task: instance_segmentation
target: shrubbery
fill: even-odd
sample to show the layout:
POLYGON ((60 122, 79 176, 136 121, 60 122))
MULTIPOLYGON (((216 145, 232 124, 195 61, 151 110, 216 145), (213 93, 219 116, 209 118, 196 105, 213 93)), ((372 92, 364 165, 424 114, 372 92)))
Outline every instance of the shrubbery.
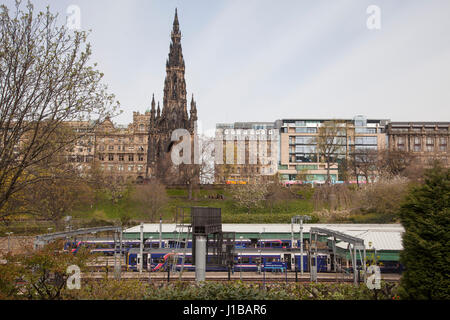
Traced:
POLYGON ((346 283, 332 284, 320 283, 302 284, 298 283, 290 284, 283 283, 267 284, 264 288, 262 283, 256 284, 237 281, 229 282, 206 282, 199 284, 195 284, 183 282, 147 284, 132 280, 119 281, 115 280, 104 280, 100 281, 94 281, 84 284, 80 290, 65 291, 63 299, 91 299, 114 300, 120 299, 169 300, 355 300, 392 299, 397 297, 397 285, 383 282, 380 290, 370 290, 363 284, 356 286, 346 283))

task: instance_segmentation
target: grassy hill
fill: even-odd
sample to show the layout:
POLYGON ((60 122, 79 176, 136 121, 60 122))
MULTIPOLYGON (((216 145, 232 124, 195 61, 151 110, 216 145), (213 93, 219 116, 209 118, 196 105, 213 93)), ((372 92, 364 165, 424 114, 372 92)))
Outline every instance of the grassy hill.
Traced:
MULTIPOLYGON (((222 214, 222 221, 225 223, 289 223, 292 216, 298 214, 312 214, 314 209, 311 199, 311 193, 300 195, 295 199, 274 203, 272 206, 264 205, 247 213, 244 208, 240 208, 236 203, 227 189, 222 188, 204 188, 194 191, 192 200, 188 200, 187 189, 179 188, 170 188, 166 190, 169 197, 168 203, 162 211, 163 219, 166 222, 174 222, 177 208, 183 207, 200 206, 205 206, 221 208, 222 214)), ((131 199, 130 197, 126 197, 114 203, 106 199, 102 199, 93 206, 86 208, 81 208, 71 214, 75 217, 73 218, 86 219, 109 220, 142 220, 150 222, 157 222, 157 220, 150 221, 146 208, 140 203, 131 199)))

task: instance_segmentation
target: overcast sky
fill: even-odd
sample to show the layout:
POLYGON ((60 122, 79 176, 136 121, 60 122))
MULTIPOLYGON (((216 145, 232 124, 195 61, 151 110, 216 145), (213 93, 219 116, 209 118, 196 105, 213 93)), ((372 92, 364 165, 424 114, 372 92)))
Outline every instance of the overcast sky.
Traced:
POLYGON ((48 4, 65 19, 69 5, 77 5, 81 11, 81 29, 92 30, 89 40, 93 47, 93 60, 105 75, 105 81, 122 105, 123 114, 114 120, 122 125, 131 122, 133 110, 143 112, 149 108, 152 93, 162 102, 165 68, 175 7, 178 11, 186 69, 186 79, 188 98, 193 92, 197 103, 199 119, 206 128, 214 127, 216 122, 257 121, 271 121, 284 118, 352 118, 358 114, 397 121, 450 121, 450 0, 369 0, 282 0, 278 1, 252 0, 156 0, 70 0, 46 1, 33 1, 39 9, 48 4), (368 30, 366 23, 370 15, 366 12, 368 5, 377 5, 381 10, 381 30, 368 30))

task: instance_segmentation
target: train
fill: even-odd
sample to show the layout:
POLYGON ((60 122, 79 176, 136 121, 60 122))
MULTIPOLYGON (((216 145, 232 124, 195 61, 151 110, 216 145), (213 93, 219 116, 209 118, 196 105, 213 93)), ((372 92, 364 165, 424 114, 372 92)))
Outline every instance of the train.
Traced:
MULTIPOLYGON (((231 267, 235 271, 243 271, 287 270, 292 271, 301 269, 300 261, 303 261, 303 271, 309 272, 310 265, 314 265, 316 260, 312 259, 308 264, 308 253, 306 249, 303 255, 303 260, 300 253, 292 251, 292 239, 241 239, 235 241, 235 257, 231 267)), ((176 270, 183 269, 187 271, 194 271, 195 267, 192 263, 192 240, 186 241, 187 249, 183 250, 185 243, 167 239, 161 240, 161 248, 159 240, 148 239, 144 241, 143 254, 143 262, 144 270, 155 272, 164 270, 176 263, 176 270), (184 264, 181 262, 184 256, 184 264)), ((88 248, 90 252, 110 256, 114 255, 114 241, 110 239, 89 239, 91 240, 67 241, 64 246, 64 251, 75 253, 82 247, 88 248)), ((122 241, 122 252, 127 270, 137 272, 139 263, 140 241, 127 239, 122 241)), ((334 269, 332 255, 328 252, 318 252, 317 257, 318 272, 329 272, 334 269)), ((379 265, 382 273, 402 273, 404 269, 402 265, 396 261, 381 261, 379 265)), ((207 265, 207 271, 228 271, 228 266, 220 267, 207 265)), ((337 257, 338 267, 341 266, 342 259, 337 257)), ((300 247, 300 240, 294 241, 296 247, 300 247)), ((349 272, 353 271, 351 267, 343 269, 349 272)))
MULTIPOLYGON (((308 254, 304 252, 302 260, 300 253, 287 252, 279 249, 260 250, 250 249, 242 249, 235 252, 234 260, 231 265, 218 266, 207 264, 206 271, 226 271, 230 270, 239 272, 274 271, 288 271, 301 270, 301 264, 303 261, 303 271, 309 272, 308 254)), ((176 270, 195 271, 192 258, 192 251, 188 249, 186 253, 182 252, 174 252, 174 250, 149 250, 147 249, 143 251, 143 270, 150 272, 164 271, 175 266, 176 270)), ((140 254, 138 249, 132 249, 127 252, 125 259, 125 263, 128 271, 138 271, 140 260, 140 254)), ((317 260, 318 272, 331 272, 331 266, 330 255, 325 253, 317 253, 317 260)), ((316 260, 311 259, 313 267, 316 260)), ((211 255, 208 255, 207 260, 211 259, 211 255)))
MULTIPOLYGON (((110 239, 92 239, 90 240, 67 241, 64 246, 64 251, 69 251, 75 254, 80 248, 84 247, 89 248, 92 253, 101 253, 107 255, 114 255, 114 241, 110 239)), ((254 241, 254 239, 243 239, 235 241, 235 249, 256 248, 276 248, 280 249, 284 248, 292 248, 292 240, 268 239, 254 241)), ((184 248, 185 244, 180 241, 163 239, 161 242, 161 248, 171 249, 176 248, 184 248)), ((140 240, 130 240, 122 240, 122 249, 124 253, 131 249, 136 248, 140 248, 140 240)), ((144 241, 144 249, 153 248, 160 248, 159 240, 152 240, 148 239, 144 241)), ((187 248, 192 248, 192 240, 187 240, 187 248)), ((300 244, 300 240, 295 241, 297 248, 300 244)))

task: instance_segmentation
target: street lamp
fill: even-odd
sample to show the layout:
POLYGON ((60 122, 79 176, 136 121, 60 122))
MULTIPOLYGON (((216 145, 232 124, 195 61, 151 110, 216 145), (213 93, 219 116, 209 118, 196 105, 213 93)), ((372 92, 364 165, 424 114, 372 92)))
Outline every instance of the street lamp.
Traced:
POLYGON ((8 232, 6 233, 8 236, 8 254, 10 251, 10 236, 14 233, 12 232, 8 232))

